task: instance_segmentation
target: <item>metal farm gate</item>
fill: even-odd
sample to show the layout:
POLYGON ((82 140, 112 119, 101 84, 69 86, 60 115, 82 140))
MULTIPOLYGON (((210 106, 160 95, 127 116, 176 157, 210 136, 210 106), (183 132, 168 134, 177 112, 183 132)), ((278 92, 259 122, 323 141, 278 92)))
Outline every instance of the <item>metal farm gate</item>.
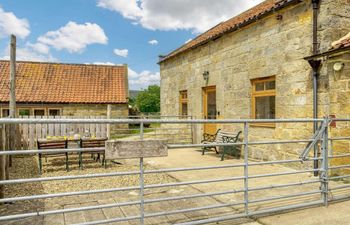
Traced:
MULTIPOLYGON (((191 144, 169 144, 169 160, 163 159, 170 164, 172 156, 176 155, 176 165, 184 165, 180 162, 190 160, 189 155, 180 155, 185 153, 198 155, 198 160, 193 162, 200 163, 206 159, 217 164, 195 166, 175 167, 155 166, 151 168, 146 167, 143 157, 136 162, 139 169, 130 171, 113 171, 88 174, 68 174, 64 176, 45 176, 10 179, 0 181, 0 185, 11 188, 11 185, 18 185, 32 183, 53 183, 76 180, 86 182, 90 179, 96 179, 135 176, 139 179, 138 185, 121 187, 116 183, 114 188, 84 190, 67 192, 45 193, 33 195, 13 196, 0 199, 0 203, 10 203, 19 205, 24 201, 49 200, 71 197, 72 204, 81 199, 88 199, 91 195, 102 197, 109 194, 117 199, 113 203, 96 200, 96 204, 92 205, 65 208, 61 207, 46 209, 31 208, 21 213, 0 214, 0 223, 16 220, 21 221, 30 218, 44 218, 57 215, 65 215, 70 213, 85 212, 91 215, 90 220, 76 221, 72 224, 86 225, 116 223, 129 221, 135 224, 143 224, 147 222, 153 224, 167 224, 171 223, 187 225, 194 224, 203 224, 249 217, 314 206, 327 206, 330 202, 349 198, 350 185, 345 182, 350 176, 347 169, 350 168, 349 136, 341 136, 344 130, 349 130, 350 119, 287 119, 265 120, 236 120, 152 119, 125 119, 29 119, 0 119, 0 125, 51 124, 140 124, 140 139, 144 140, 144 124, 157 123, 163 126, 181 124, 194 125, 199 129, 204 123, 214 123, 226 126, 230 125, 241 128, 243 138, 235 143, 191 144), (269 138, 255 140, 254 135, 250 133, 250 124, 273 123, 277 126, 295 127, 302 124, 300 131, 308 129, 316 122, 319 128, 315 133, 310 133, 308 138, 299 139, 269 138), (204 147, 208 148, 213 146, 226 147, 238 146, 242 151, 242 159, 220 161, 218 157, 202 156, 200 149, 204 147), (265 158, 259 161, 250 160, 257 157, 253 152, 262 147, 274 149, 283 153, 287 148, 296 151, 294 158, 286 154, 283 160, 276 160, 265 158), (164 174, 182 174, 181 176, 173 175, 169 182, 147 183, 148 176, 155 175, 160 176, 164 174), (105 217, 100 217, 94 214, 98 210, 103 210, 105 217), (162 195, 150 198, 157 189, 162 195), (329 128, 330 124, 337 122, 337 128, 329 128), (291 165, 295 169, 283 168, 284 165, 291 165), (222 208, 228 209, 224 212, 218 210, 222 208), (214 177, 205 177, 210 175, 214 173, 214 177), (314 155, 314 151, 319 154, 314 155)), ((17 150, 1 151, 0 156, 23 156, 36 155, 40 153, 74 153, 94 150, 104 152, 104 148, 76 148, 72 149, 40 150, 17 150)))

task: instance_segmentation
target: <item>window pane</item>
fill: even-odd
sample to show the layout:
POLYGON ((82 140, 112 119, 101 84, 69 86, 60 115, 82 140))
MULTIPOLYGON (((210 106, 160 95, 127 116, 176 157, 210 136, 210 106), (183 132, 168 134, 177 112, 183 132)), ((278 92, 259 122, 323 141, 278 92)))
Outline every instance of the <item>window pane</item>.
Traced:
POLYGON ((274 90, 275 88, 275 81, 268 81, 270 82, 266 82, 265 85, 266 89, 264 90, 274 90))
POLYGON ((30 110, 28 109, 19 109, 19 115, 22 116, 29 116, 30 114, 30 110))
POLYGON ((187 116, 188 114, 188 107, 187 103, 182 103, 181 110, 181 115, 183 116, 187 116))
POLYGON ((34 115, 37 116, 45 116, 45 110, 41 109, 37 109, 35 110, 34 111, 34 115))
POLYGON ((187 91, 182 91, 181 94, 181 98, 182 100, 186 100, 187 98, 187 91))
POLYGON ((256 91, 264 91, 264 83, 256 83, 255 88, 256 91))
POLYGON ((256 119, 275 119, 275 96, 268 96, 266 97, 256 97, 255 100, 255 110, 256 119))
POLYGON ((60 116, 60 110, 58 109, 49 109, 49 116, 60 116))
POLYGON ((208 112, 207 111, 208 116, 207 114, 208 119, 216 119, 216 92, 208 92, 207 95, 207 110, 208 112))
POLYGON ((2 112, 2 117, 9 117, 9 109, 3 109, 2 112))

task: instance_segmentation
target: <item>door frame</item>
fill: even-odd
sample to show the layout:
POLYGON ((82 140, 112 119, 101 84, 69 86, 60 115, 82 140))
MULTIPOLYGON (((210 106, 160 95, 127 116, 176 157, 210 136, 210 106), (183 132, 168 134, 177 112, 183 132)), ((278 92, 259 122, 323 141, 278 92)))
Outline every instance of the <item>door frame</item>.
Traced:
MULTIPOLYGON (((209 119, 207 118, 208 110, 208 97, 208 93, 211 92, 215 92, 215 97, 216 95, 216 87, 214 84, 213 86, 209 86, 205 87, 202 88, 202 110, 203 114, 202 118, 205 119, 209 119)), ((215 130, 216 133, 216 124, 204 124, 203 128, 203 132, 207 134, 210 126, 210 130, 215 130)), ((217 102, 216 98, 215 101, 217 102)))

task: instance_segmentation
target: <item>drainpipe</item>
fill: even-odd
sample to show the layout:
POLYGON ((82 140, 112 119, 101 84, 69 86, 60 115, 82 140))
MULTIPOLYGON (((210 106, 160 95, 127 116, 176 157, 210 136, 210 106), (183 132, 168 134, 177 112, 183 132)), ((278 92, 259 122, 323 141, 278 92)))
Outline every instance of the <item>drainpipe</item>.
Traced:
MULTIPOLYGON (((313 72, 312 74, 313 78, 313 118, 316 119, 318 118, 318 99, 317 95, 318 91, 318 84, 319 70, 321 65, 321 61, 319 60, 309 60, 309 63, 312 68, 313 72)), ((320 3, 320 0, 312 0, 313 14, 313 54, 315 55, 319 53, 319 48, 318 50, 319 45, 318 40, 318 15, 320 3)), ((318 149, 316 145, 315 144, 314 151, 314 158, 318 158, 318 149)), ((314 121, 313 131, 316 132, 318 127, 318 123, 314 121)), ((314 169, 318 169, 319 168, 318 164, 318 160, 314 160, 314 169)), ((318 176, 318 171, 314 171, 314 176, 318 176)))

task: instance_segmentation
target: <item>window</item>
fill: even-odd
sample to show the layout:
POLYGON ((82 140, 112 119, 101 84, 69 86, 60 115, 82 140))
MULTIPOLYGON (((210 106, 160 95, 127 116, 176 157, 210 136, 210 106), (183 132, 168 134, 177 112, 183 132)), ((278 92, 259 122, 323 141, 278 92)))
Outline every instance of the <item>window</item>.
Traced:
POLYGON ((34 109, 34 116, 45 116, 45 109, 34 109))
POLYGON ((20 109, 18 110, 19 116, 30 116, 30 109, 20 109))
POLYGON ((187 91, 180 91, 180 115, 183 117, 187 117, 188 115, 188 95, 187 91))
POLYGON ((9 117, 9 109, 2 109, 2 117, 9 117))
MULTIPOLYGON (((255 119, 275 119, 275 85, 276 87, 275 77, 268 77, 270 78, 259 79, 253 80, 252 83, 253 87, 252 94, 252 117, 255 119)), ((265 126, 275 126, 272 124, 262 124, 265 126)))
POLYGON ((49 116, 60 116, 60 109, 49 109, 49 116))

